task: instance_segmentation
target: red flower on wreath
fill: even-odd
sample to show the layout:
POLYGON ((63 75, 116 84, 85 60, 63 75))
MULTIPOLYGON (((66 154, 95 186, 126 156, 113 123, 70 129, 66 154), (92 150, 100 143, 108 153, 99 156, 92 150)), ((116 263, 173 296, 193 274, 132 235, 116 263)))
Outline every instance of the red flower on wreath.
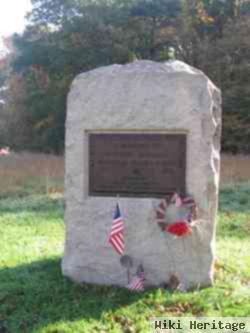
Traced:
POLYGON ((178 237, 186 236, 191 234, 192 233, 192 229, 189 224, 185 221, 176 221, 175 223, 167 225, 165 228, 165 232, 166 231, 177 236, 178 237))

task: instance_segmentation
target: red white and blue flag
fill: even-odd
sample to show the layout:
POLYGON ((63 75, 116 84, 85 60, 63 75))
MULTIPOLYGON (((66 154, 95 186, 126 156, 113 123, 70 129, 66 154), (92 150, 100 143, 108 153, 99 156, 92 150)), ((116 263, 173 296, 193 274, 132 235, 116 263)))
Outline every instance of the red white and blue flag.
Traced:
POLYGON ((145 277, 144 271, 143 270, 137 274, 128 285, 127 288, 132 291, 144 291, 144 287, 145 277))
POLYGON ((124 224, 123 219, 121 215, 119 206, 117 203, 113 218, 112 228, 108 240, 111 245, 118 254, 123 255, 125 247, 123 231, 124 231, 124 224))

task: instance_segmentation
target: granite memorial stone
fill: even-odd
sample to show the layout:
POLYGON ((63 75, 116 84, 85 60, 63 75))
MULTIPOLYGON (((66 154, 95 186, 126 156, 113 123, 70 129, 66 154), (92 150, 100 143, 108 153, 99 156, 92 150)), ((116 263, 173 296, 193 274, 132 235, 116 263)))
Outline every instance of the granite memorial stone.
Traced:
MULTIPOLYGON (((186 288, 211 285, 213 280, 213 265, 215 254, 215 232, 220 165, 221 103, 220 91, 202 72, 179 61, 160 63, 149 61, 137 61, 126 65, 113 65, 96 69, 79 75, 74 81, 69 94, 66 127, 65 217, 66 231, 65 250, 62 264, 63 274, 79 282, 124 286, 128 283, 128 265, 123 264, 129 262, 129 276, 133 276, 140 265, 144 269, 146 286, 162 286, 175 277, 186 288), (196 204, 195 218, 196 223, 188 237, 176 237, 160 228, 157 222, 157 208, 165 197, 170 198, 178 192, 182 198, 191 197, 196 204), (120 259, 107 241, 112 223, 112 212, 118 200, 124 221, 125 260, 120 259)), ((177 213, 170 200, 166 218, 170 221, 170 216, 180 216, 186 213, 183 209, 177 213)))

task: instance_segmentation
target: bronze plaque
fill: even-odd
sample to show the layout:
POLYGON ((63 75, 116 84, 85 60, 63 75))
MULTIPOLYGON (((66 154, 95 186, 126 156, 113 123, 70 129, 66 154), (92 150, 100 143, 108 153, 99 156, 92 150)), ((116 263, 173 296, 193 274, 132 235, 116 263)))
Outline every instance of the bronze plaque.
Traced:
POLYGON ((186 135, 182 134, 131 134, 127 133, 111 134, 103 133, 101 134, 89 134, 89 194, 93 196, 114 196, 118 195, 128 197, 161 197, 169 193, 176 191, 185 194, 186 152, 186 135))

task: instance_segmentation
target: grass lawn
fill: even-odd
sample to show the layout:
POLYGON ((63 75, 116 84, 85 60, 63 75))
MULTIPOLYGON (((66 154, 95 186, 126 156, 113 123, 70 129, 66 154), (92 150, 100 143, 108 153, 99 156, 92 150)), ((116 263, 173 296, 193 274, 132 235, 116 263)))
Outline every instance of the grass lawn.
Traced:
POLYGON ((148 290, 142 294, 132 294, 128 291, 114 288, 83 285, 77 285, 61 276, 60 261, 63 249, 64 228, 63 221, 63 203, 61 199, 53 199, 46 196, 33 195, 20 198, 12 197, 0 200, 0 333, 20 333, 24 332, 55 333, 122 332, 126 333, 149 332, 149 326, 148 319, 152 316, 162 316, 166 315, 177 316, 181 315, 226 316, 250 316, 250 184, 226 187, 221 191, 217 249, 216 277, 214 287, 187 293, 171 292, 161 289, 148 290))

